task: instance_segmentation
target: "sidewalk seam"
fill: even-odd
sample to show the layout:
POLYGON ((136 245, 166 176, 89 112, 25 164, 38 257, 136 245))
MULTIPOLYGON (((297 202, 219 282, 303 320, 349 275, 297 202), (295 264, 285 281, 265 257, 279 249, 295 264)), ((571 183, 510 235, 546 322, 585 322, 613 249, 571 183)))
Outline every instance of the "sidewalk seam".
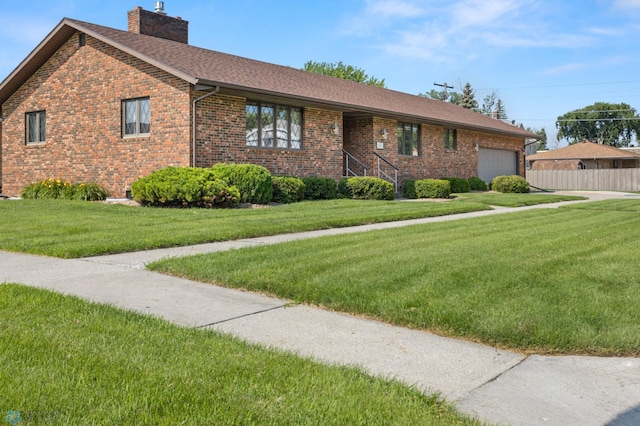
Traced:
POLYGON ((268 312, 273 310, 285 308, 289 304, 285 304, 258 311, 249 313, 234 317, 206 324, 195 326, 195 328, 204 328, 235 320, 246 317, 268 312))
POLYGON ((518 367, 523 363, 529 359, 529 356, 524 356, 521 360, 510 367, 501 372, 467 392, 466 394, 455 400, 460 401, 464 399, 470 395, 477 390, 483 387, 488 384, 496 381, 502 376, 508 372, 518 367))

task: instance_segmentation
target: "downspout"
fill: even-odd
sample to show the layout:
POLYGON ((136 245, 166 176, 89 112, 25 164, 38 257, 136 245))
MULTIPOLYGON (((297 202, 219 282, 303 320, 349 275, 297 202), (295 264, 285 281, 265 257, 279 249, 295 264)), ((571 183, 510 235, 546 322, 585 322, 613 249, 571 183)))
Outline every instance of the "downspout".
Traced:
POLYGON ((218 93, 220 89, 220 86, 215 86, 214 90, 193 100, 192 115, 192 155, 191 166, 195 168, 196 162, 196 138, 197 134, 196 127, 196 103, 210 96, 218 93))

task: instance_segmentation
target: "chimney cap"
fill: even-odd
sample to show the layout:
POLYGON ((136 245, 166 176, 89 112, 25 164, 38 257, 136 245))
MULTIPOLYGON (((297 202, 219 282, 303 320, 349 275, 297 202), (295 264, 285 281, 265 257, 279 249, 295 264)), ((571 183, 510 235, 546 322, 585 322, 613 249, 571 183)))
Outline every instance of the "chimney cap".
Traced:
POLYGON ((155 1, 154 8, 155 6, 155 12, 161 13, 164 12, 164 1, 155 1))

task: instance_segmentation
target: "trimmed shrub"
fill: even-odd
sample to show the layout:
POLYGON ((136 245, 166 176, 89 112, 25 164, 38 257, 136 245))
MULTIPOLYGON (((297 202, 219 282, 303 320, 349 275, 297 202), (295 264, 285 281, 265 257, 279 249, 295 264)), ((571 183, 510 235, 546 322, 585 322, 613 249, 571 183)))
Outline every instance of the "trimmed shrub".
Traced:
POLYGON ((450 181, 450 189, 451 193, 467 193, 471 191, 470 185, 467 179, 452 177, 446 177, 440 179, 450 181))
POLYGON ((227 185, 224 181, 216 180, 213 171, 209 169, 189 167, 182 168, 168 167, 150 174, 133 182, 131 191, 133 199, 144 205, 171 207, 234 207, 239 203, 240 193, 236 187, 227 185))
POLYGON ((517 175, 513 175, 509 176, 497 176, 492 180, 491 185, 492 190, 499 192, 506 193, 528 193, 530 190, 529 185, 525 178, 517 175))
POLYGON ((319 200, 336 199, 336 189, 337 185, 335 180, 331 178, 321 177, 304 177, 302 180, 305 186, 305 191, 304 200, 319 200))
POLYGON ((434 179, 424 179, 415 181, 415 187, 416 193, 419 198, 449 198, 451 191, 450 187, 450 183, 448 180, 434 179))
POLYGON ((60 179, 51 178, 42 181, 33 183, 24 188, 21 192, 21 197, 25 199, 64 199, 71 200, 94 201, 105 200, 109 194, 101 185, 94 183, 70 183, 60 179))
POLYGON ((258 204, 268 204, 272 199, 273 194, 272 175, 267 169, 262 166, 251 164, 218 163, 211 168, 216 179, 221 180, 229 186, 235 186, 240 192, 240 202, 258 204))
POLYGON ((302 179, 296 177, 282 176, 272 176, 273 194, 273 201, 284 204, 302 201, 305 195, 305 185, 302 179))
POLYGON ((468 179, 471 190, 480 191, 486 191, 488 188, 487 184, 483 180, 478 177, 471 177, 468 179))
POLYGON ((404 182, 403 191, 403 197, 409 199, 416 199, 418 198, 415 187, 415 180, 407 180, 404 182))
POLYGON ((351 177, 349 178, 343 178, 338 185, 338 191, 339 195, 346 198, 380 200, 393 200, 395 197, 394 185, 383 179, 372 177, 351 177))

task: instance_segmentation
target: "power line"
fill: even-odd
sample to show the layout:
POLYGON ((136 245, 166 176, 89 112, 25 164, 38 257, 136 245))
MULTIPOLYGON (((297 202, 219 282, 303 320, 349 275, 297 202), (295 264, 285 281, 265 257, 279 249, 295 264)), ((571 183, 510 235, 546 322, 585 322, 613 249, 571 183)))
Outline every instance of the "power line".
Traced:
POLYGON ((520 86, 500 88, 485 88, 475 89, 476 91, 493 90, 500 90, 523 89, 531 89, 548 88, 569 87, 592 86, 604 85, 617 84, 621 84, 640 83, 640 80, 632 80, 630 81, 608 82, 584 83, 561 84, 553 85, 525 86, 520 86))
POLYGON ((640 117, 632 117, 628 118, 587 118, 583 119, 579 118, 571 119, 556 119, 557 122, 580 122, 584 121, 588 122, 593 121, 633 121, 640 120, 640 117))
POLYGON ((640 117, 632 117, 628 118, 600 118, 586 119, 588 118, 582 119, 578 118, 574 119, 563 119, 559 120, 556 118, 551 118, 543 119, 545 118, 525 119, 516 119, 517 122, 523 122, 539 121, 568 122, 578 122, 583 121, 587 122, 592 121, 633 121, 640 120, 640 117))

